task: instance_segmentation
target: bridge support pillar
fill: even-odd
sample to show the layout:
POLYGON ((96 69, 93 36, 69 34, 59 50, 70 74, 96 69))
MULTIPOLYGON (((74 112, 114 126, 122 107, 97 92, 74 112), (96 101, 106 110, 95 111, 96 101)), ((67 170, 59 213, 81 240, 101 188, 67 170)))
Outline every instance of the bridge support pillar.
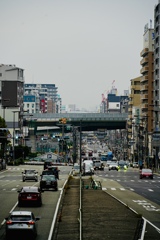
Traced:
POLYGON ((30 135, 31 151, 33 153, 37 152, 36 151, 36 136, 34 135, 30 135))

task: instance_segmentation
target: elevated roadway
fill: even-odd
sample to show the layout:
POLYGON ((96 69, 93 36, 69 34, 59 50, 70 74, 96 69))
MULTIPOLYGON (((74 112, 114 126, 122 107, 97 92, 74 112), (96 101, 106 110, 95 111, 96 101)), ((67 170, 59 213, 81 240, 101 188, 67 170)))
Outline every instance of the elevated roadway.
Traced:
POLYGON ((60 127, 63 125, 59 123, 59 119, 63 118, 67 118, 66 126, 74 126, 80 128, 80 124, 81 126, 81 130, 84 131, 94 131, 98 129, 106 129, 110 130, 119 129, 125 129, 126 127, 126 123, 128 115, 127 113, 64 113, 50 114, 48 113, 44 114, 38 113, 40 114, 35 113, 37 114, 33 114, 33 116, 24 116, 25 122, 26 125, 30 128, 34 129, 35 133, 37 131, 37 127, 42 127, 48 126, 53 127, 53 126, 62 128, 60 127))

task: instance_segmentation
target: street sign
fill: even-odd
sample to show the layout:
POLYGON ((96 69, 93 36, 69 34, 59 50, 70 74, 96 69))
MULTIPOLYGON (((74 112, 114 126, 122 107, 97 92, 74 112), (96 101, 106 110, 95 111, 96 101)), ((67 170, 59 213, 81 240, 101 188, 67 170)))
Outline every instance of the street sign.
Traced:
POLYGON ((52 154, 48 153, 50 154, 47 154, 47 158, 51 159, 52 158, 52 154))

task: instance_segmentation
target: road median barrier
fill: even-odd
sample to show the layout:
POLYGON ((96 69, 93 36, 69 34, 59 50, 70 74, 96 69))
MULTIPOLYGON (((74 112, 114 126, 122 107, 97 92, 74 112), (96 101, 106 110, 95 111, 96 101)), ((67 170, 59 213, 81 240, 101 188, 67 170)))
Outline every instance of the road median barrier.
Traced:
POLYGON ((95 181, 97 180, 90 179, 90 181, 87 181, 87 182, 82 179, 82 189, 90 189, 99 190, 97 189, 102 190, 102 186, 100 181, 95 181))

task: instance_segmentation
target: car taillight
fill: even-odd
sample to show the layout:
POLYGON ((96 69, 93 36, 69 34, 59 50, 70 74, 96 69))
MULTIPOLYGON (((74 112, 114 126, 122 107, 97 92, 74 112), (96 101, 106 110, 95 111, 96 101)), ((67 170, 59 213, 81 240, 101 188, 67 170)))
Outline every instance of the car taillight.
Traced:
POLYGON ((37 197, 40 197, 40 194, 37 194, 37 197))
POLYGON ((31 220, 31 221, 28 222, 28 224, 33 225, 35 224, 35 222, 31 220))
POLYGON ((13 223, 11 222, 13 221, 10 220, 6 221, 7 226, 8 225, 11 225, 13 223))

